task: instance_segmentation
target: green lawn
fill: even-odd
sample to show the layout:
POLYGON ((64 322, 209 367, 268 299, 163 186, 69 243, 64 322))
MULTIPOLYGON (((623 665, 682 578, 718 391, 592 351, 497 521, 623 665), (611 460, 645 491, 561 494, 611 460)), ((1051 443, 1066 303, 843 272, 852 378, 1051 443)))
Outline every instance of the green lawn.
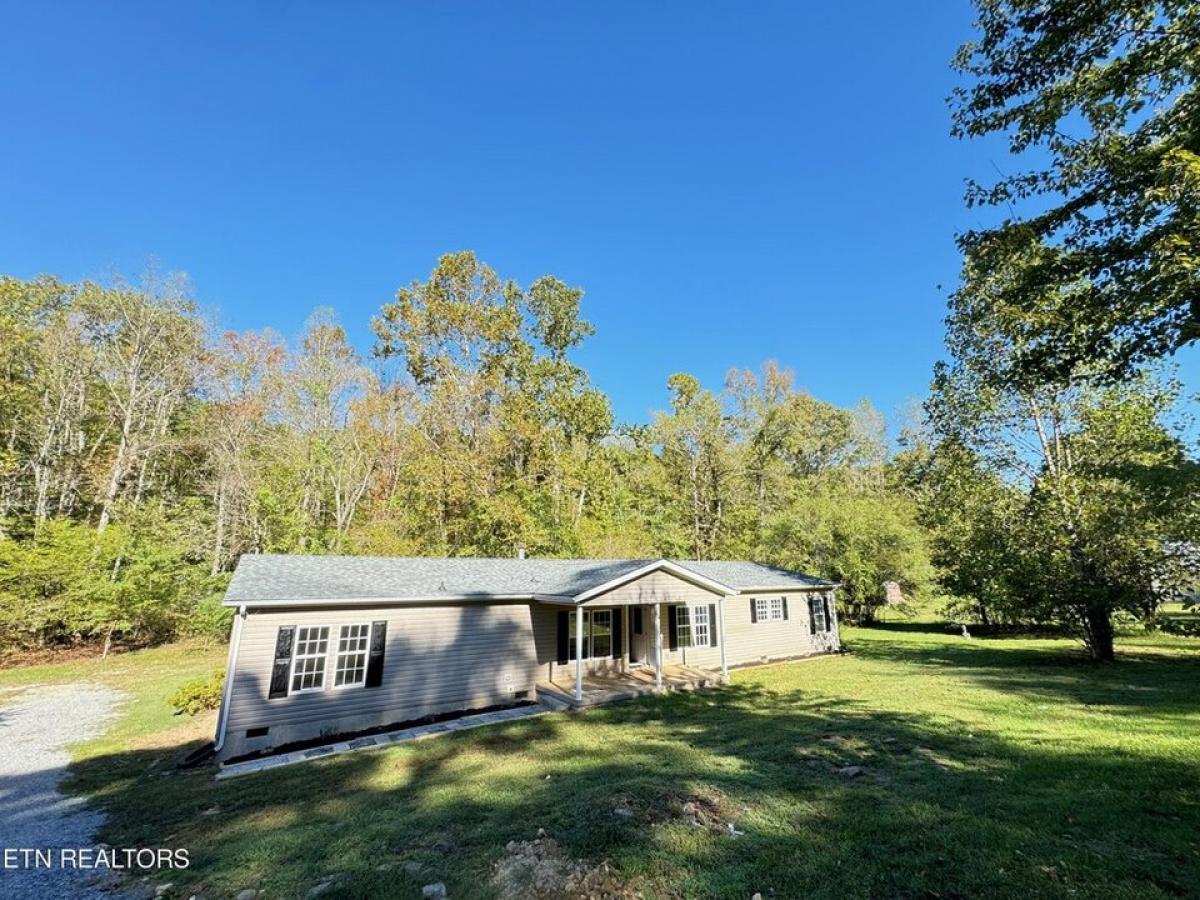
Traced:
MULTIPOLYGON (((170 877, 178 897, 200 890, 211 900, 254 886, 270 897, 299 897, 329 873, 347 875, 326 897, 419 896, 422 883, 445 881, 452 897, 494 896, 493 871, 510 840, 531 840, 541 827, 572 857, 595 865, 607 859, 620 883, 649 897, 921 897, 1167 897, 1200 895, 1200 639, 1126 637, 1118 664, 1099 668, 1083 660, 1069 640, 964 640, 916 623, 870 629, 843 629, 850 654, 739 672, 728 689, 640 700, 572 716, 559 714, 404 746, 352 754, 214 784, 210 771, 173 775, 163 765, 164 753, 192 737, 169 716, 162 699, 176 683, 220 663, 215 651, 163 649, 120 658, 123 674, 100 676, 128 684, 137 697, 116 733, 79 749, 74 787, 95 797, 113 815, 102 839, 116 845, 182 846, 191 849, 194 866, 170 877), (713 827, 696 827, 678 812, 690 799, 713 827), (836 770, 849 764, 866 770, 854 779, 836 770), (404 864, 421 864, 425 871, 409 875, 404 864), (731 821, 741 836, 721 831, 731 821)), ((0 684, 38 680, 37 669, 0 676, 0 684)))

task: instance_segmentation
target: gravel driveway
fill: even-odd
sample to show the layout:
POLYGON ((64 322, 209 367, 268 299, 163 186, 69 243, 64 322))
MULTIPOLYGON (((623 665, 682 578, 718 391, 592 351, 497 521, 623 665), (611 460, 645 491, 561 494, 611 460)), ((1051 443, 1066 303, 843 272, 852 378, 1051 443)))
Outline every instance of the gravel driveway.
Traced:
MULTIPOLYGON (((93 837, 104 816, 85 807, 80 799, 66 797, 57 790, 69 762, 68 746, 101 734, 123 698, 122 692, 98 685, 85 683, 30 688, 0 707, 0 848, 34 848, 93 847, 93 837)), ((0 869, 0 896, 7 900, 37 900, 66 897, 85 899, 111 897, 88 883, 96 880, 97 871, 37 868, 0 869)))

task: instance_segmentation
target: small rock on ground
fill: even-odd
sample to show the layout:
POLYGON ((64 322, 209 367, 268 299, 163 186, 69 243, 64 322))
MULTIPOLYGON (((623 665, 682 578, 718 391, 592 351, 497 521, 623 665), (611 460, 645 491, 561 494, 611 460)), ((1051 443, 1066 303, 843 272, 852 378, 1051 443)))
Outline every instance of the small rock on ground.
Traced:
POLYGON ((428 900, 444 900, 447 896, 447 892, 445 884, 440 882, 425 885, 422 889, 422 897, 428 900))
POLYGON ((318 897, 332 890, 341 884, 349 880, 350 876, 345 873, 337 873, 325 877, 319 882, 310 888, 306 895, 309 897, 318 897))

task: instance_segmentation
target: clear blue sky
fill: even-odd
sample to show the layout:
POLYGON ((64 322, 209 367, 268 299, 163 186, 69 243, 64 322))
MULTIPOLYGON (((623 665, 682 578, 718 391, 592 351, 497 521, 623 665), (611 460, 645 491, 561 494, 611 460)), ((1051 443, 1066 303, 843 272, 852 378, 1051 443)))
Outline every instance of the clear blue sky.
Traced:
POLYGON ((683 369, 719 388, 726 370, 778 359, 816 396, 847 405, 866 395, 890 417, 924 391, 941 348, 944 290, 957 276, 953 232, 978 220, 962 206, 962 178, 1012 166, 1000 147, 963 144, 948 136, 949 57, 969 32, 972 15, 966 0, 916 4, 548 3, 5 4, 0 93, 8 133, 0 145, 0 271, 23 277, 49 271, 67 279, 142 271, 149 259, 190 274, 198 299, 234 329, 272 327, 293 338, 314 306, 334 306, 363 353, 370 350, 369 318, 400 284, 426 275, 441 252, 472 248, 503 275, 527 282, 547 271, 586 289, 585 313, 599 331, 579 356, 625 420, 638 421, 666 403, 665 377, 683 369))

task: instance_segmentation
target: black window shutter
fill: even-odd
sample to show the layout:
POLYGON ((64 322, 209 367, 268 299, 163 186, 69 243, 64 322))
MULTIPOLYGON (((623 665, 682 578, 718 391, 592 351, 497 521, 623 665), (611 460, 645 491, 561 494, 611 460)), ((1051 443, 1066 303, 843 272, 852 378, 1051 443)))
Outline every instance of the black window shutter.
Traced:
POLYGON ((709 644, 712 648, 718 646, 717 629, 717 608, 716 604, 709 604, 709 635, 710 637, 709 644))
POLYGON ((619 608, 614 608, 612 615, 612 658, 619 658, 623 656, 623 611, 619 608))
POLYGON ((788 604, 788 598, 785 596, 781 598, 782 604, 783 619, 786 621, 789 617, 788 604))
POLYGON ((567 664, 570 658, 569 618, 572 613, 569 611, 561 611, 558 613, 557 630, 557 662, 560 664, 567 664))
POLYGON ((643 615, 643 610, 641 606, 636 606, 632 608, 632 624, 634 633, 640 635, 644 634, 643 615))
POLYGON ((387 625, 387 621, 374 621, 372 625, 365 684, 366 688, 378 687, 382 684, 387 625))
POLYGON ((294 635, 296 626, 282 626, 278 628, 273 665, 268 694, 269 699, 287 696, 294 635))
POLYGON ((678 649, 678 635, 677 612, 677 607, 673 605, 668 606, 668 649, 673 651, 678 649))
POLYGON ((757 603, 755 598, 750 598, 750 616, 752 624, 757 623, 758 619, 757 614, 757 603))
POLYGON ((810 633, 816 633, 816 600, 817 598, 810 596, 808 597, 809 617, 809 629, 810 633))
POLYGON ((825 607, 825 631, 832 631, 833 607, 833 603, 832 599, 829 595, 825 595, 823 599, 825 607))

